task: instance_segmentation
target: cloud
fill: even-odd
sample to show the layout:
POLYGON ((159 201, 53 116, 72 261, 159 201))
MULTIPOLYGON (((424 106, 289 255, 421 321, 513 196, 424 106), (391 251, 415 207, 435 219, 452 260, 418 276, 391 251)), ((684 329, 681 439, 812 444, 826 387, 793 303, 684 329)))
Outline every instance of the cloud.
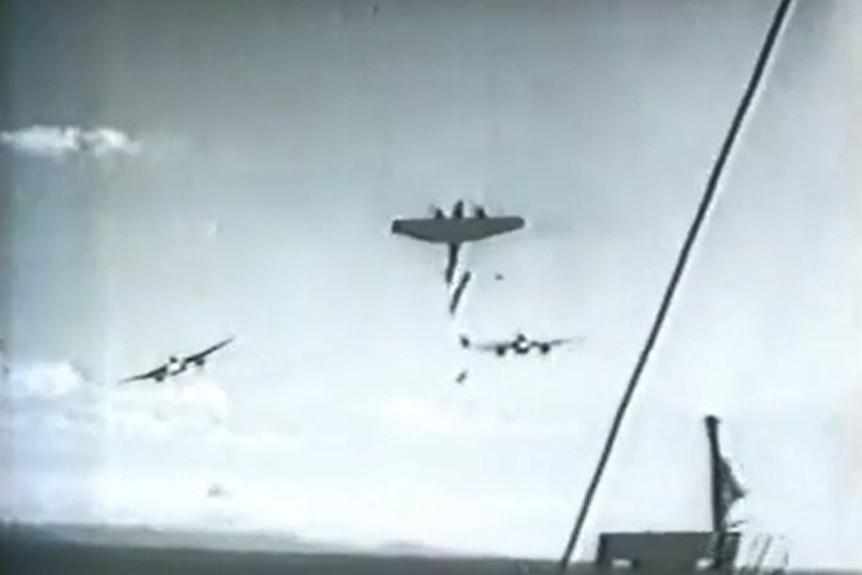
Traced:
POLYGON ((114 128, 100 127, 88 130, 72 126, 53 126, 35 125, 21 130, 0 132, 0 143, 22 154, 53 159, 60 159, 74 155, 84 155, 100 159, 110 157, 139 155, 143 145, 127 134, 114 128))
MULTIPOLYGON (((28 520, 58 521, 71 520, 121 521, 125 518, 150 524, 186 520, 208 523, 242 517, 248 468, 255 469, 274 457, 284 461, 302 449, 302 439, 293 433, 273 431, 234 418, 230 396, 221 385, 204 377, 192 377, 169 386, 115 386, 89 380, 72 365, 65 363, 10 363, 7 377, 0 381, 0 453, 13 454, 0 497, 0 516, 28 520), (214 481, 229 484, 232 498, 207 499, 207 489, 214 481), (154 492, 171 493, 154 506, 149 495, 154 492)), ((268 506, 261 501, 255 512, 263 514, 268 506)))
POLYGON ((141 144, 133 139, 128 135, 115 129, 102 127, 86 132, 81 132, 80 139, 85 148, 89 148, 97 156, 104 156, 114 154, 137 155, 141 150, 141 144))
POLYGON ((71 365, 66 363, 43 363, 11 366, 0 399, 1 426, 24 433, 37 429, 50 433, 73 430, 83 433, 104 433, 109 430, 119 438, 146 438, 163 437, 175 432, 206 432, 224 425, 229 412, 228 399, 224 391, 213 383, 201 380, 179 387, 133 388, 118 388, 89 381, 71 365))

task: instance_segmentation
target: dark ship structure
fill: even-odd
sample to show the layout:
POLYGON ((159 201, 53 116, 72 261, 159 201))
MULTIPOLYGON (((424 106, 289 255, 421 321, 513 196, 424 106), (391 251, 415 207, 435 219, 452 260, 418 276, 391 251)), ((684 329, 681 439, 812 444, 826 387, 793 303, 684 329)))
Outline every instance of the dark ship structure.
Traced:
POLYGON ((771 537, 754 553, 758 556, 753 564, 746 567, 737 567, 741 536, 738 522, 730 521, 729 514, 734 505, 746 495, 745 490, 733 473, 729 461, 722 453, 719 438, 719 419, 709 414, 705 419, 711 466, 711 491, 712 525, 710 530, 697 531, 649 532, 610 532, 600 534, 595 564, 599 570, 616 570, 621 568, 653 573, 692 573, 696 571, 704 571, 716 573, 758 573, 771 543, 771 537))

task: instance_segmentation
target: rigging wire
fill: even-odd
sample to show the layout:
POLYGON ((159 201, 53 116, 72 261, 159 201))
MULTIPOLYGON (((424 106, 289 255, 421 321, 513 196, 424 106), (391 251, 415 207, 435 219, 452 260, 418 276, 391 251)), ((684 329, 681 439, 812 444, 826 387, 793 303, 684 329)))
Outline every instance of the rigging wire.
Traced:
POLYGON ((781 0, 775 13, 746 88, 707 181, 701 201, 691 224, 649 333, 630 377, 615 415, 593 476, 589 484, 577 518, 558 567, 559 572, 563 574, 567 570, 570 558, 579 538, 590 506, 618 435, 625 414, 660 333, 701 228, 714 199, 723 172, 745 118, 760 84, 777 39, 784 26, 788 12, 793 0, 781 0))

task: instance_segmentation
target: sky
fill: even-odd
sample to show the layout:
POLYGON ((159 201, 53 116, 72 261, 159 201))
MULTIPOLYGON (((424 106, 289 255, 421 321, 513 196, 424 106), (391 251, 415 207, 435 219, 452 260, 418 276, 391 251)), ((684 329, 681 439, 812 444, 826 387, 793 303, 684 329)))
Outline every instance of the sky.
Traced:
MULTIPOLYGON (((2 155, 0 326, 9 369, 1 396, 0 452, 10 476, 0 491, 0 516, 29 520, 267 529, 365 544, 405 539, 456 550, 559 557, 624 386, 649 328, 691 218, 774 11, 776 2, 418 2, 173 2, 8 0, 2 155), (475 274, 453 322, 442 277, 446 249, 390 235, 391 219, 426 215, 431 204, 448 208, 460 198, 527 219, 526 229, 467 248, 462 262, 475 274), (584 342, 548 357, 501 360, 461 351, 456 334, 482 339, 506 338, 517 330, 538 337, 579 336, 584 342), (170 354, 194 352, 230 334, 238 338, 202 372, 162 386, 116 386, 117 379, 154 367, 170 354), (221 500, 205 497, 213 481, 229 491, 221 500), (471 375, 461 387, 453 379, 465 367, 471 375)), ((823 1, 796 7, 731 163, 592 509, 576 558, 591 558, 600 530, 709 529, 708 460, 702 417, 711 412, 722 417, 725 446, 750 494, 740 510, 752 531, 785 535, 793 565, 859 568, 862 525, 862 386, 858 185, 854 162, 854 56, 862 14, 849 3, 823 1)))

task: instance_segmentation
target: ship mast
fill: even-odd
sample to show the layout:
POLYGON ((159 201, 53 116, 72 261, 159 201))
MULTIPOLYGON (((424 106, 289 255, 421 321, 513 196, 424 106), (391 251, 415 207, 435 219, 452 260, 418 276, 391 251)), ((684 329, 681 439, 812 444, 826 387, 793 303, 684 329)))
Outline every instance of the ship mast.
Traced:
POLYGON ((721 470, 722 455, 720 449, 718 434, 719 419, 713 415, 707 415, 705 421, 710 450, 711 490, 712 528, 713 533, 719 534, 724 531, 724 514, 721 496, 722 481, 720 468, 721 470))
POLYGON ((729 532, 728 515, 730 510, 737 501, 745 496, 745 490, 734 475, 729 463, 722 454, 718 434, 719 419, 713 415, 708 415, 705 420, 710 449, 711 471, 711 487, 712 531, 714 538, 713 569, 724 569, 732 565, 736 557, 738 542, 738 533, 729 532))

